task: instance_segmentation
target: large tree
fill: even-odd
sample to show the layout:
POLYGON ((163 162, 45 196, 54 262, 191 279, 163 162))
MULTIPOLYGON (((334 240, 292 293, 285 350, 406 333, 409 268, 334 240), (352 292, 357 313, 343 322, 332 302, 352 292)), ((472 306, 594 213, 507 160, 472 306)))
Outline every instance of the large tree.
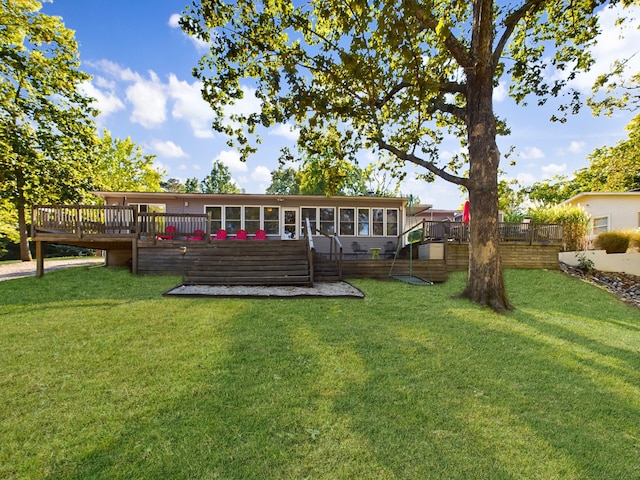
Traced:
POLYGON ((154 165, 155 155, 144 155, 141 147, 133 142, 129 136, 125 139, 114 138, 106 128, 103 132, 103 137, 98 144, 95 155, 97 160, 93 176, 94 188, 106 191, 162 191, 161 182, 164 172, 157 169, 154 165))
POLYGON ((230 170, 222 161, 214 161, 211 172, 205 177, 201 183, 201 191, 204 193, 240 193, 240 189, 238 188, 237 184, 233 182, 230 170))
POLYGON ((60 18, 43 15, 39 11, 42 4, 33 0, 1 0, 0 5, 0 194, 14 204, 18 214, 21 260, 31 260, 28 244, 27 217, 28 207, 35 203, 77 201, 90 186, 92 159, 91 152, 96 142, 95 127, 92 119, 95 113, 91 105, 92 99, 82 94, 79 86, 91 77, 79 70, 80 63, 74 33, 65 27, 60 18))
MULTIPOLYGON (((534 95, 543 103, 548 96, 560 94, 578 70, 587 70, 593 64, 587 47, 595 41, 598 31, 596 9, 609 2, 605 0, 524 0, 495 2, 491 0, 395 0, 313 0, 301 3, 264 0, 203 0, 188 7, 181 21, 185 31, 210 43, 210 53, 202 58, 194 74, 203 81, 203 95, 215 113, 214 128, 236 138, 243 155, 255 150, 246 139, 260 127, 291 119, 301 125, 300 145, 312 148, 318 132, 338 123, 344 141, 354 145, 381 149, 425 169, 425 175, 437 175, 468 190, 471 207, 469 270, 467 284, 461 295, 500 312, 511 308, 505 291, 499 249, 498 210, 498 172, 500 156, 495 138, 506 126, 495 117, 492 101, 494 87, 510 76, 510 95, 519 103, 534 95), (232 115, 228 122, 224 112, 244 95, 243 82, 253 80, 262 109, 257 113, 232 115), (444 165, 439 156, 439 146, 447 133, 459 137, 467 153, 444 165), (553 68, 565 71, 554 76, 553 68)), ((557 119, 578 106, 578 96, 570 94, 557 119)))

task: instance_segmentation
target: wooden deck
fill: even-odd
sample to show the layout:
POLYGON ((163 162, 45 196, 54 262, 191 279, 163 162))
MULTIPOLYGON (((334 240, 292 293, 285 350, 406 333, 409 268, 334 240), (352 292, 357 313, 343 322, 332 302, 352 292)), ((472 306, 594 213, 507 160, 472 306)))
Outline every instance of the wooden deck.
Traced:
MULTIPOLYGON (((133 274, 181 274, 187 283, 244 284, 300 284, 307 285, 317 281, 334 281, 346 278, 389 278, 389 274, 400 275, 412 274, 434 282, 446 282, 448 272, 468 268, 468 224, 451 222, 422 222, 397 238, 400 243, 405 237, 416 241, 415 245, 432 242, 446 245, 443 259, 420 260, 415 249, 412 262, 402 253, 394 259, 361 259, 344 253, 339 239, 335 236, 330 252, 314 252, 313 241, 297 240, 240 241, 236 240, 215 241, 209 231, 210 219, 207 215, 136 213, 132 207, 110 206, 48 206, 34 208, 32 224, 32 238, 36 243, 39 276, 43 273, 43 244, 52 243, 106 250, 108 266, 130 266, 133 274), (168 236, 165 230, 168 224, 176 228, 168 236), (199 240, 194 240, 194 232, 204 231, 199 240)), ((557 256, 562 244, 562 228, 557 225, 525 224, 500 224, 502 264, 508 268, 558 268, 557 256)))

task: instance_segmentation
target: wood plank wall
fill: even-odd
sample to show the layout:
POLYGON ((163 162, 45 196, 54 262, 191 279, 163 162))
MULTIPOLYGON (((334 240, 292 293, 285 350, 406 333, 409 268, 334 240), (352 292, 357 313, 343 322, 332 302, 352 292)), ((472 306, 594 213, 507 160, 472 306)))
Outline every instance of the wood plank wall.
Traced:
MULTIPOLYGON (((561 245, 533 245, 531 246, 519 244, 500 244, 500 251, 504 268, 533 269, 548 269, 555 270, 559 269, 558 254, 561 248, 561 245)), ((445 254, 448 271, 468 270, 468 263, 469 249, 468 244, 447 244, 445 254)))

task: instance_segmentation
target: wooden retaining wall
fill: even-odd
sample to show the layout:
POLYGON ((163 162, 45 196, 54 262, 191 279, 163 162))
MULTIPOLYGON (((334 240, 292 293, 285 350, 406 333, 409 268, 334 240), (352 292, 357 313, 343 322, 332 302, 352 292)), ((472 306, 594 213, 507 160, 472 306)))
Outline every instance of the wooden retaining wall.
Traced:
MULTIPOLYGON (((503 268, 534 269, 548 269, 555 270, 559 269, 558 255, 562 246, 557 244, 543 245, 534 245, 510 244, 504 243, 500 245, 500 252, 502 259, 503 268)), ((447 267, 448 271, 454 271, 467 270, 468 266, 469 248, 468 244, 461 244, 453 243, 446 246, 445 254, 447 267)))
POLYGON ((447 266, 444 260, 416 260, 410 264, 409 260, 396 260, 394 264, 392 260, 347 260, 342 263, 343 276, 345 279, 354 278, 366 278, 387 279, 393 263, 393 268, 392 273, 398 275, 408 275, 411 271, 412 274, 425 280, 429 280, 435 283, 445 282, 447 279, 447 266))

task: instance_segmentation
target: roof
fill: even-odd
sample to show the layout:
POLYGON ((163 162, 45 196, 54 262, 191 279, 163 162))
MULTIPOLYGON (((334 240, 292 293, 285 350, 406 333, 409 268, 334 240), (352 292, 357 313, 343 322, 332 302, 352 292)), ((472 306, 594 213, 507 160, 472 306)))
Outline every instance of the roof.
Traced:
POLYGON ((592 197, 636 197, 640 198, 640 190, 632 190, 634 191, 620 192, 583 192, 576 195, 560 203, 559 205, 565 205, 579 203, 581 199, 592 197))
POLYGON ((107 191, 93 191, 92 194, 100 198, 104 198, 123 197, 130 201, 139 198, 157 197, 159 199, 182 199, 186 200, 195 199, 215 199, 220 201, 247 200, 253 200, 262 203, 267 203, 271 202, 275 199, 280 200, 284 198, 302 203, 309 203, 309 201, 318 200, 325 201, 329 199, 342 202, 346 204, 360 202, 364 199, 368 199, 377 203, 390 203, 397 205, 399 201, 404 205, 408 204, 409 199, 404 197, 382 197, 362 195, 363 196, 338 196, 328 197, 324 195, 284 195, 262 194, 247 194, 243 193, 227 194, 191 193, 163 192, 129 192, 107 191))

